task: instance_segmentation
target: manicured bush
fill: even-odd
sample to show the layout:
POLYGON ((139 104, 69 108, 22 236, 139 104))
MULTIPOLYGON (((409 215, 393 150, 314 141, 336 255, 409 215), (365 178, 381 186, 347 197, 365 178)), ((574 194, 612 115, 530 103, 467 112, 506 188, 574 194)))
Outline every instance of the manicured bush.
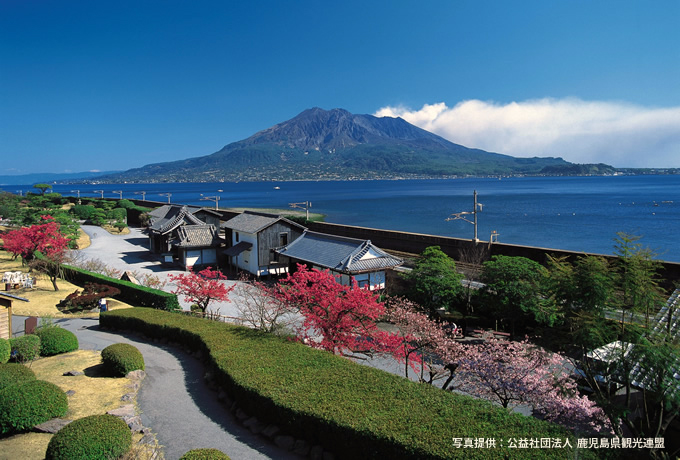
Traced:
POLYGON ((47 447, 46 460, 105 460, 118 458, 130 450, 132 439, 131 432, 124 420, 112 415, 107 414, 88 416, 74 421, 64 427, 52 437, 47 447))
POLYGON ((152 309, 125 309, 103 313, 99 321, 103 326, 139 331, 150 337, 170 337, 188 348, 201 351, 208 360, 208 366, 220 387, 235 400, 244 411, 266 423, 277 424, 283 432, 303 434, 308 443, 331 447, 338 458, 386 459, 520 458, 526 453, 511 447, 510 442, 525 439, 568 439, 572 448, 532 449, 531 458, 596 458, 595 452, 579 448, 574 434, 555 424, 513 413, 485 401, 410 381, 402 377, 351 362, 347 359, 307 347, 297 342, 242 327, 152 309), (465 449, 454 447, 451 437, 496 439, 494 448, 465 449))
POLYGON ((43 380, 34 380, 18 385, 11 386, 0 392, 0 432, 4 434, 30 429, 34 426, 56 417, 61 417, 66 414, 68 407, 67 395, 57 385, 43 380))
POLYGON ((77 285, 83 285, 90 282, 106 284, 121 290, 116 298, 131 305, 172 311, 181 309, 176 295, 171 293, 160 290, 138 285, 130 282, 113 278, 68 265, 62 265, 65 279, 77 285))
POLYGON ((102 361, 106 370, 110 375, 117 376, 124 376, 128 373, 135 370, 145 370, 144 358, 137 348, 132 345, 123 343, 109 345, 102 352, 102 361))
POLYGON ((191 450, 185 453, 179 460, 230 460, 230 457, 225 454, 218 449, 210 448, 204 448, 202 449, 197 449, 191 450))
POLYGON ((12 359, 17 362, 24 363, 38 358, 40 354, 40 338, 36 335, 26 335, 10 339, 12 359))
POLYGON ((36 380, 36 377, 33 371, 29 368, 22 364, 14 363, 6 363, 4 364, 0 364, 0 392, 6 388, 16 385, 19 385, 29 381, 36 380))
POLYGON ((3 364, 8 362, 11 354, 11 348, 10 344, 8 340, 3 338, 0 338, 0 364, 3 364))
POLYGON ((108 285, 93 283, 86 283, 82 291, 77 290, 68 296, 57 305, 61 309, 70 312, 78 312, 95 308, 99 305, 100 300, 104 298, 117 296, 121 291, 108 285))
POLYGON ((48 328, 40 329, 36 330, 36 335, 40 337, 40 354, 43 356, 52 356, 58 354, 65 353, 77 350, 79 345, 77 337, 71 331, 58 327, 50 327, 48 328))

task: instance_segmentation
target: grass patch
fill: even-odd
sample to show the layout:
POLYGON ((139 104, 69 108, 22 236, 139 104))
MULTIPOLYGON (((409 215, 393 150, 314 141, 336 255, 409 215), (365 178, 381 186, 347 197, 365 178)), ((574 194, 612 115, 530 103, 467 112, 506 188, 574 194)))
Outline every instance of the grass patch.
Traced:
MULTIPOLYGON (((23 288, 9 291, 13 294, 28 299, 30 302, 16 301, 12 303, 13 315, 63 318, 86 317, 97 317, 99 312, 86 312, 75 314, 63 313, 59 311, 56 305, 68 295, 77 290, 82 290, 82 288, 62 279, 56 281, 60 291, 54 291, 51 281, 44 275, 33 272, 31 276, 36 276, 36 283, 34 288, 30 289, 23 288)), ((9 271, 19 271, 28 272, 28 267, 23 266, 20 259, 13 260, 10 254, 5 251, 0 251, 0 274, 9 271)), ((113 310, 127 308, 132 308, 129 304, 113 299, 108 299, 108 309, 113 310)))
MULTIPOLYGON (((305 211, 287 208, 288 209, 266 208, 226 208, 225 210, 236 212, 242 212, 248 210, 253 211, 273 214, 285 216, 306 217, 306 213, 305 211)), ((321 222, 326 218, 324 214, 309 212, 309 220, 321 222)))

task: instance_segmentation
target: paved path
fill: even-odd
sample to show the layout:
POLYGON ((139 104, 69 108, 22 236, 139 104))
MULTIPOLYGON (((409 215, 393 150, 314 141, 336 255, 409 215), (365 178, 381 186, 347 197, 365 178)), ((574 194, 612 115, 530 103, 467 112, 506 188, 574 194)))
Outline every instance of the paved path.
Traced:
MULTIPOLYGON (((101 350, 112 343, 129 343, 138 348, 144 357, 147 376, 143 381, 137 399, 143 425, 149 427, 155 433, 167 460, 176 460, 189 450, 197 448, 217 448, 234 459, 296 459, 300 458, 273 445, 263 437, 254 435, 239 424, 230 412, 218 403, 215 392, 208 389, 203 379, 204 369, 200 362, 186 353, 174 347, 147 343, 132 335, 122 335, 100 330, 98 318, 56 319, 55 323, 77 335, 80 349, 101 350)), ((22 331, 25 317, 13 316, 13 327, 16 333, 22 331)))

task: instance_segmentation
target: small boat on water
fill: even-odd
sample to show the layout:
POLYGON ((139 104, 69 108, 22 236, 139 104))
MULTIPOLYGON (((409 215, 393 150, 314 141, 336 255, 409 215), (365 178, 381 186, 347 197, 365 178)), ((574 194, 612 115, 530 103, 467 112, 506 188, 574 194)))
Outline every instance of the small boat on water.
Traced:
POLYGON ((274 189, 275 190, 280 190, 280 187, 279 186, 275 186, 274 189))

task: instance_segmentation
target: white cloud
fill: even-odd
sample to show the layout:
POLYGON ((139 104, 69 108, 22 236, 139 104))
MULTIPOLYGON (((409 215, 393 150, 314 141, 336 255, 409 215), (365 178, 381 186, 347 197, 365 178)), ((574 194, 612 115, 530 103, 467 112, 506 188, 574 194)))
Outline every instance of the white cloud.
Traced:
POLYGON ((427 104, 417 111, 402 107, 384 107, 376 112, 376 116, 400 117, 413 124, 461 145, 519 157, 547 156, 560 157, 575 163, 606 163, 618 167, 680 167, 680 107, 662 108, 643 107, 619 102, 585 101, 578 99, 553 99, 549 98, 504 104, 474 100, 463 101, 450 108, 445 103, 427 104))

